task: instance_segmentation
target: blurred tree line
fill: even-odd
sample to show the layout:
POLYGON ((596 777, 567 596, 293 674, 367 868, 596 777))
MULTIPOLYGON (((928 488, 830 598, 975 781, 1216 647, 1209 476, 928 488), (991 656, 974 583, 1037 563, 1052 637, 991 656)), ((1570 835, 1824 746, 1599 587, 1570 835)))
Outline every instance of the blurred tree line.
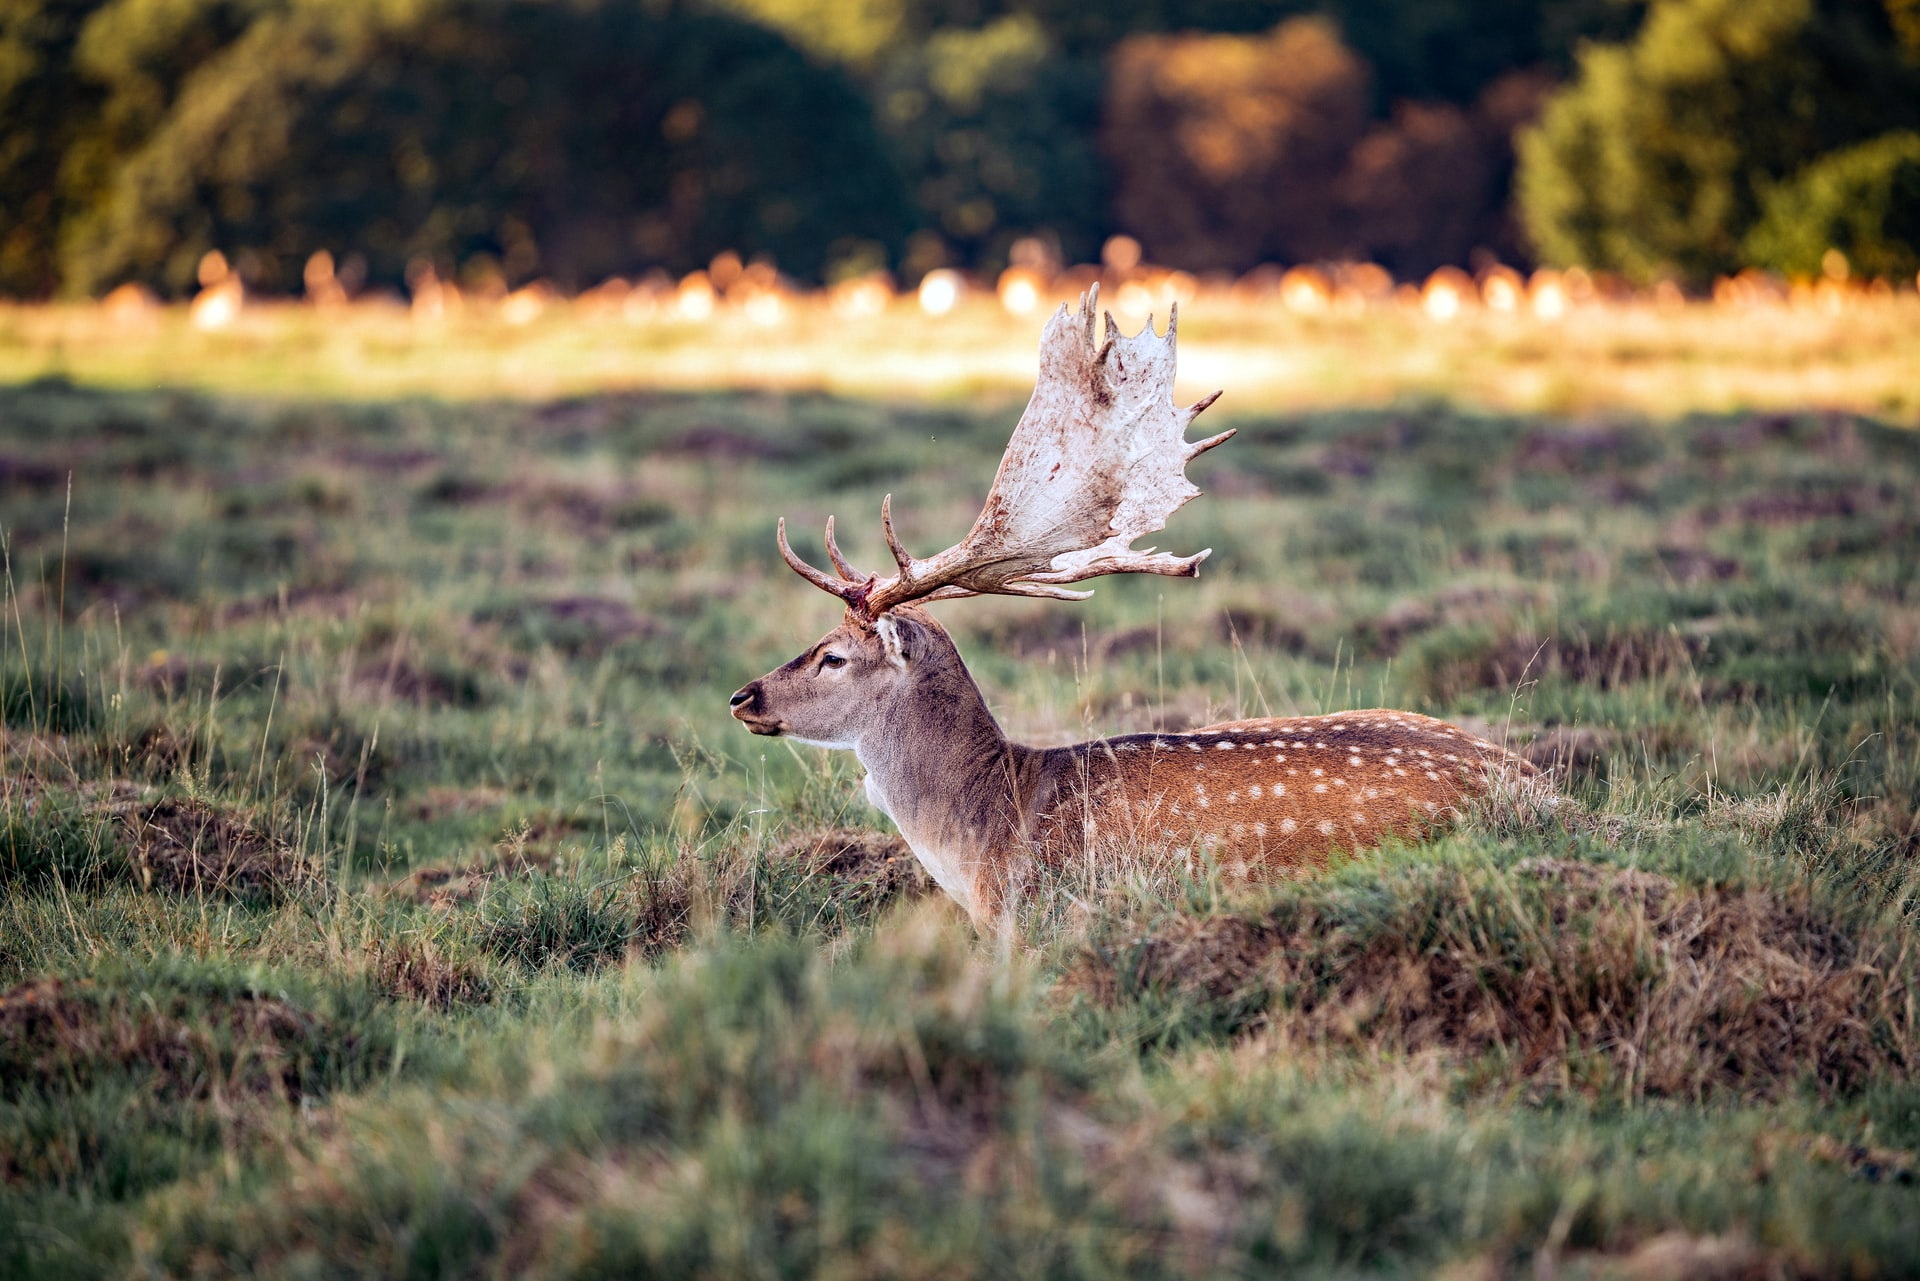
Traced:
POLYGON ((1800 272, 1836 244, 1863 270, 1908 270, 1920 180, 1920 0, 1022 0, 0 0, 0 290, 10 294, 97 293, 127 279, 178 294, 205 250, 224 249, 253 285, 294 292, 309 254, 328 248, 364 280, 397 284, 421 266, 506 285, 544 276, 569 289, 654 267, 683 273, 732 248, 810 280, 892 265, 910 276, 947 262, 993 270, 1025 239, 1079 261, 1115 230, 1137 235, 1152 258, 1199 270, 1337 257, 1373 258, 1405 274, 1486 252, 1696 279, 1750 260, 1800 272))

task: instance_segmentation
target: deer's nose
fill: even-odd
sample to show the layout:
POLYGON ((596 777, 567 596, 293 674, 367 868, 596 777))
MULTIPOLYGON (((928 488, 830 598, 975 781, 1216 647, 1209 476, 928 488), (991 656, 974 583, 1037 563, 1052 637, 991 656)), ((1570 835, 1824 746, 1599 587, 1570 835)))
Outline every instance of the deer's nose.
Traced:
POLYGON ((757 682, 740 689, 733 694, 729 701, 730 708, 738 709, 758 702, 759 688, 757 682))

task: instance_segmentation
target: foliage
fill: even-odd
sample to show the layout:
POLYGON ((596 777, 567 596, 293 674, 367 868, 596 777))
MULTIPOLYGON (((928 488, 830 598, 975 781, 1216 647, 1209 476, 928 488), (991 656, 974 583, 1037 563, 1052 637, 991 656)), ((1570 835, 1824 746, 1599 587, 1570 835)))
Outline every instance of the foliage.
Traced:
MULTIPOLYGON (((1023 234, 1053 235, 1075 261, 1092 256, 1106 220, 1106 177, 1092 144, 1098 112, 1099 67, 1093 60, 1060 57, 1046 31, 1029 16, 1015 14, 976 29, 939 27, 921 44, 894 51, 871 79, 876 116, 923 218, 960 262, 1004 263, 1012 239, 1023 234)), ((908 266, 938 266, 931 261, 908 266)))
POLYGON ((97 91, 80 73, 74 62, 74 47, 89 13, 99 7, 99 0, 49 0, 43 3, 21 2, 0 7, 0 294, 35 296, 51 292, 59 280, 55 246, 59 227, 69 212, 61 172, 89 117, 97 91))
POLYGON ((130 276, 178 290, 204 251, 223 248, 255 283, 293 289, 307 255, 322 248, 366 254, 371 278, 397 284, 416 258, 520 282, 540 274, 579 288, 643 260, 685 272, 726 248, 770 254, 801 274, 817 274, 837 239, 868 239, 892 248, 905 233, 905 212, 858 95, 833 73, 813 68, 778 37, 734 20, 692 12, 656 16, 625 6, 523 3, 303 6, 265 14, 184 80, 162 121, 116 169, 109 189, 70 233, 66 279, 87 291, 130 276), (823 167, 835 182, 810 180, 823 167))
POLYGON ((1513 72, 1485 84, 1465 108, 1445 101, 1397 100, 1386 120, 1371 119, 1372 83, 1368 65, 1324 19, 1298 17, 1261 36, 1139 36, 1114 50, 1102 144, 1115 181, 1114 209, 1121 223, 1139 234, 1154 257, 1196 268, 1246 269, 1262 261, 1374 260, 1402 273, 1423 274, 1442 264, 1465 262, 1476 249, 1516 258, 1519 247, 1504 217, 1513 130, 1533 117, 1549 82, 1540 72, 1513 72))
POLYGON ((1024 237, 1065 259, 1089 259, 1108 232, 1127 230, 1176 267, 1242 269, 1265 259, 1372 258, 1408 275, 1483 253, 1695 278, 1739 264, 1767 198, 1823 155, 1915 124, 1920 31, 1911 0, 1500 0, 1496 6, 1424 0, 1215 0, 1178 6, 1147 0, 1097 6, 1044 0, 349 0, 13 0, 0 10, 0 293, 96 293, 127 279, 182 293, 206 249, 222 249, 254 287, 297 292, 307 256, 328 249, 346 282, 395 286, 428 268, 486 290, 545 277, 567 288, 659 268, 684 273, 728 248, 812 280, 897 265, 908 278, 947 262, 992 272, 1024 237), (1529 246, 1513 220, 1514 138, 1586 41, 1630 39, 1579 56, 1579 78, 1532 140, 1524 181, 1529 246))
POLYGON ((1855 272, 1903 281, 1920 273, 1920 134, 1906 130, 1826 155, 1765 195, 1761 218, 1745 239, 1745 255, 1752 263, 1791 275, 1812 276, 1820 272, 1827 251, 1838 248, 1855 272))
POLYGON ((861 70, 870 69, 881 56, 898 48, 907 37, 922 7, 905 0, 721 0, 719 7, 773 29, 820 60, 861 70))
POLYGON ((1517 192, 1528 232, 1545 261, 1610 269, 1642 281, 1671 276, 1696 282, 1743 266, 1742 240, 1760 219, 1766 193, 1823 155, 1920 119, 1920 64, 1895 41, 1882 0, 1657 0, 1632 44, 1595 46, 1582 54, 1577 81, 1553 99, 1537 127, 1523 134, 1517 192))
POLYGON ((1642 0, 1424 0, 1338 0, 1329 8, 1339 20, 1346 38, 1374 66, 1384 96, 1469 104, 1503 75, 1545 65, 1560 73, 1568 69, 1582 40, 1617 39, 1631 34, 1644 7, 1642 0))
POLYGON ((1341 250, 1344 228, 1325 193, 1335 182, 1369 118, 1370 72, 1324 19, 1289 20, 1265 36, 1142 36, 1117 48, 1104 118, 1103 147, 1115 174, 1115 210, 1121 224, 1135 230, 1152 255, 1196 269, 1243 268, 1264 259, 1300 260, 1333 257, 1341 250))

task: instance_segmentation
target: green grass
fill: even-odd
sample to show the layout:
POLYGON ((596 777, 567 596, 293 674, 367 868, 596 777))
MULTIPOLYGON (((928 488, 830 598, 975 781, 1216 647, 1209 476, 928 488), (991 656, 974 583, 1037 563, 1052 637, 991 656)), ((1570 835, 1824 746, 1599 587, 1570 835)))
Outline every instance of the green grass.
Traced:
POLYGON ((628 393, 545 402, 249 400, 39 382, 0 392, 0 1273, 495 1276, 1089 1275, 1920 1275, 1920 954, 1920 436, 1849 414, 1553 419, 1425 404, 1231 419, 1241 435, 1194 468, 1208 496, 1179 515, 1163 547, 1216 550, 1198 582, 1109 581, 1084 605, 976 600, 942 608, 1002 720, 1029 741, 1388 703, 1466 721, 1560 764, 1565 806, 1497 800, 1442 842, 1350 859, 1320 879, 1247 890, 1149 867, 1044 881, 1009 947, 977 942, 863 800, 852 760, 745 735, 726 715, 726 694, 826 631, 835 608, 778 562, 771 522, 784 513, 810 556, 830 512, 856 562, 879 563, 878 497, 891 490, 906 542, 925 555, 965 531, 1018 407, 1013 401, 887 403, 816 395, 628 393))

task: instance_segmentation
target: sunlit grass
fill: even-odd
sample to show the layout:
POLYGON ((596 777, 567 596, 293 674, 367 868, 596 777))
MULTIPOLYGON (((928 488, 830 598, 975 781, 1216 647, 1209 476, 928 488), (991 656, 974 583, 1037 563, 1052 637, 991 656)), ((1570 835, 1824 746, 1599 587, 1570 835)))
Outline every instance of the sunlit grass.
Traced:
MULTIPOLYGON (((632 322, 617 308, 559 300, 517 325, 500 308, 475 305, 456 315, 418 321, 398 302, 326 310, 286 303, 250 305, 225 329, 197 330, 184 307, 113 312, 91 304, 0 308, 0 382, 59 376, 112 387, 183 385, 227 392, 376 399, 400 395, 543 398, 622 390, 768 390, 947 398, 983 391, 1016 395, 1031 386, 1039 315, 1011 316, 990 298, 973 298, 945 316, 925 316, 909 299, 878 314, 841 315, 822 302, 798 298, 773 311, 724 308, 698 323, 654 311, 632 322)), ((1222 387, 1239 410, 1355 407, 1434 399, 1512 412, 1581 413, 1620 409, 1654 415, 1749 410, 1845 409, 1910 423, 1920 419, 1920 295, 1838 295, 1828 303, 1658 306, 1649 301, 1583 304, 1555 318, 1472 307, 1443 322, 1414 306, 1375 304, 1350 314, 1299 315, 1272 299, 1252 303, 1225 293, 1204 295, 1182 308, 1181 392, 1191 398, 1222 387)), ((1144 323, 1145 313, 1120 313, 1128 328, 1144 323)))

